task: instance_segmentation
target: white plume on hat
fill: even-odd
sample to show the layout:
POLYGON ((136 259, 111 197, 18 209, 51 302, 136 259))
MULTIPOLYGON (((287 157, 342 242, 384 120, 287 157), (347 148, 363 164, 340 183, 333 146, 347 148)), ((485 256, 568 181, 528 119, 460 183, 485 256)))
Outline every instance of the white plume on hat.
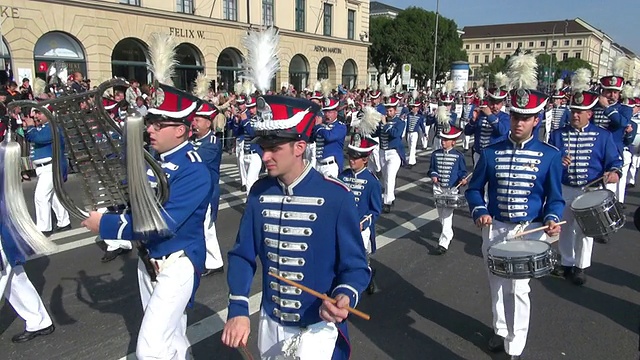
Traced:
POLYGON ((444 87, 446 94, 451 94, 453 90, 454 84, 452 80, 448 80, 447 82, 446 80, 444 87))
POLYGON ((499 72, 494 75, 495 81, 495 86, 500 89, 507 86, 509 82, 509 79, 507 75, 502 72, 499 72))
POLYGON ((176 45, 175 38, 173 35, 161 33, 153 33, 150 35, 149 48, 149 55, 151 63, 151 72, 153 73, 155 80, 160 83, 172 86, 174 85, 172 79, 175 75, 175 67, 178 62, 176 59, 176 45))
POLYGON ((536 89, 538 84, 537 77, 537 65, 535 56, 531 53, 519 53, 521 54, 514 55, 510 58, 507 67, 507 75, 509 79, 509 87, 511 88, 536 89))
POLYGON ((241 92, 247 96, 251 96, 251 94, 255 91, 255 87, 253 83, 250 83, 252 82, 248 80, 244 80, 242 83, 242 90, 241 92))
POLYGON ((483 100, 485 96, 485 88, 481 86, 477 88, 477 95, 480 100, 483 100))
POLYGON ((329 97, 331 94, 332 90, 332 86, 329 80, 327 79, 321 79, 320 82, 321 91, 325 97, 329 97))
POLYGON ((443 126, 444 132, 448 132, 450 128, 450 118, 451 114, 450 113, 445 106, 442 105, 437 108, 437 112, 436 117, 438 123, 443 126))
POLYGON ((564 80, 560 78, 556 80, 555 87, 556 90, 561 90, 563 88, 564 84, 564 80))
POLYGON ((279 40, 279 34, 277 28, 270 27, 263 31, 249 30, 243 41, 244 46, 247 51, 247 55, 242 65, 243 69, 243 77, 251 82, 260 92, 265 93, 268 91, 271 85, 271 81, 280 67, 280 63, 278 58, 279 40))
POLYGON ((622 89, 620 93, 621 100, 622 99, 627 100, 633 98, 634 96, 634 90, 633 86, 629 84, 625 84, 622 89))
POLYGON ((634 89, 633 96, 636 97, 640 97, 640 80, 637 80, 635 84, 634 89))
POLYGON ((243 82, 241 81, 239 81, 234 84, 234 93, 240 95, 238 94, 242 94, 243 90, 243 82))
POLYGON ((379 85, 377 81, 372 81, 370 86, 371 90, 377 90, 379 89, 379 85))
POLYGON ((365 106, 363 109, 363 115, 358 117, 351 122, 351 127, 358 128, 360 133, 364 136, 369 136, 375 132, 383 116, 374 108, 370 106, 365 106))
POLYGON ((627 59, 625 56, 621 56, 617 58, 616 57, 613 68, 613 75, 615 76, 622 77, 624 76, 624 72, 627 67, 627 59))
POLYGON ((314 91, 316 91, 321 92, 322 90, 322 85, 320 81, 319 80, 317 81, 316 82, 314 86, 314 91))
POLYGON ((32 86, 33 94, 34 98, 39 98, 45 93, 47 85, 45 81, 38 77, 36 77, 33 83, 33 88, 32 86))
POLYGON ((194 82, 193 94, 199 98, 204 100, 208 98, 210 85, 210 80, 203 72, 199 72, 194 82))
POLYGON ((392 88, 388 85, 384 85, 381 90, 382 92, 382 96, 387 97, 391 96, 392 90, 392 88))
POLYGON ((414 89, 414 91, 413 89, 411 95, 414 100, 417 100, 419 95, 418 91, 416 90, 418 89, 414 89))
POLYGON ((588 91, 590 88, 590 83, 592 74, 590 70, 585 68, 580 68, 575 71, 571 78, 571 82, 572 88, 574 92, 579 92, 588 91))

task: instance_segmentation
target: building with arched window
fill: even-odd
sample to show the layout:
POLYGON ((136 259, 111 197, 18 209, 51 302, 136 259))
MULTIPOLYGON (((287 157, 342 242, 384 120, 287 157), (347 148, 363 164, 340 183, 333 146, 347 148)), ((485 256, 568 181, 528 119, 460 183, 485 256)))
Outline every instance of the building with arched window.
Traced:
POLYGON ((273 83, 273 91, 292 86, 298 91, 313 87, 318 79, 329 79, 337 88, 338 84, 353 88, 366 88, 369 14, 369 0, 333 0, 319 6, 305 0, 281 0, 277 1, 199 0, 196 8, 192 0, 110 0, 98 1, 58 0, 7 0, 8 16, 2 19, 2 40, 0 44, 0 66, 14 79, 39 77, 46 78, 53 63, 66 65, 69 73, 80 72, 95 85, 114 76, 138 80, 142 85, 153 80, 149 70, 148 40, 151 33, 158 32, 173 34, 176 39, 177 64, 174 79, 175 87, 190 89, 199 71, 203 72, 214 81, 216 87, 230 90, 240 78, 245 50, 241 41, 248 29, 271 23, 280 30, 280 68, 273 83))

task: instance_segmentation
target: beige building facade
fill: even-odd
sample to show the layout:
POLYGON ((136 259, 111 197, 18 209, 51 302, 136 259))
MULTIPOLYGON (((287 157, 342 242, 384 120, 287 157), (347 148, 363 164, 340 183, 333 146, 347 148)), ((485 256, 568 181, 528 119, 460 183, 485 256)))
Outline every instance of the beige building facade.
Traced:
POLYGON ((95 84, 115 76, 134 78, 143 83, 151 82, 147 41, 152 32, 172 33, 179 44, 177 48, 176 86, 185 89, 190 87, 198 72, 203 72, 217 82, 215 86, 230 89, 239 77, 245 49, 242 44, 242 39, 248 28, 272 24, 280 29, 280 68, 273 85, 273 91, 291 84, 298 90, 313 86, 317 79, 328 78, 333 85, 341 84, 349 88, 365 87, 367 80, 367 63, 368 39, 365 35, 369 25, 369 1, 355 0, 329 0, 323 3, 306 0, 196 0, 109 0, 102 1, 80 0, 6 0, 1 7, 2 25, 1 64, 12 73, 14 79, 38 76, 45 78, 48 67, 55 61, 63 61, 70 70, 80 71, 95 84))
MULTIPOLYGON (((617 46, 608 35, 592 26, 583 20, 578 19, 530 23, 504 24, 481 26, 468 26, 463 29, 463 49, 467 52, 471 70, 470 75, 470 81, 484 81, 478 72, 482 66, 491 63, 495 57, 505 58, 513 54, 517 48, 530 51, 535 55, 544 54, 555 54, 557 62, 571 58, 579 58, 585 60, 593 67, 594 77, 600 77, 612 74, 614 61, 619 56, 627 57, 628 69, 625 70, 624 77, 629 80, 640 79, 640 70, 636 65, 639 61, 637 56, 631 52, 615 51, 617 46)), ((554 64, 537 64, 547 68, 554 68, 554 64)))

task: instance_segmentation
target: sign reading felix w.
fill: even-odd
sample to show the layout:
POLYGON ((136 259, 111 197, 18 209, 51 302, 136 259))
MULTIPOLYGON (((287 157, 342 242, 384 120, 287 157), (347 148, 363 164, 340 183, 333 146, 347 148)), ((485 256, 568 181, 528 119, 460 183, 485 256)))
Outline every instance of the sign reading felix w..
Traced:
POLYGON ((174 36, 180 38, 200 39, 204 39, 205 37, 205 32, 204 30, 200 30, 184 29, 180 28, 170 27, 169 29, 169 33, 174 36))

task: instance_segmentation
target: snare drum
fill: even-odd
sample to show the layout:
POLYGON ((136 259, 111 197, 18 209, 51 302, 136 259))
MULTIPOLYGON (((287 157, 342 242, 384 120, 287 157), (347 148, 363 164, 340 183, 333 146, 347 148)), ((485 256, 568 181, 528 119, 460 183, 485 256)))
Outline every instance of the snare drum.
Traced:
POLYGON ((446 208, 466 208, 468 205, 467 201, 463 194, 458 194, 445 193, 441 194, 434 195, 436 204, 437 207, 446 208))
POLYGON ((544 241, 536 240, 513 240, 492 245, 488 250, 487 261, 490 272, 497 276, 510 279, 518 279, 539 278, 548 275, 553 269, 557 262, 557 258, 550 245, 544 241))
POLYGON ((618 205, 615 195, 612 191, 605 189, 600 189, 587 192, 575 198, 571 204, 571 209, 578 224, 586 237, 601 237, 615 232, 624 226, 625 222, 625 217, 618 205))

